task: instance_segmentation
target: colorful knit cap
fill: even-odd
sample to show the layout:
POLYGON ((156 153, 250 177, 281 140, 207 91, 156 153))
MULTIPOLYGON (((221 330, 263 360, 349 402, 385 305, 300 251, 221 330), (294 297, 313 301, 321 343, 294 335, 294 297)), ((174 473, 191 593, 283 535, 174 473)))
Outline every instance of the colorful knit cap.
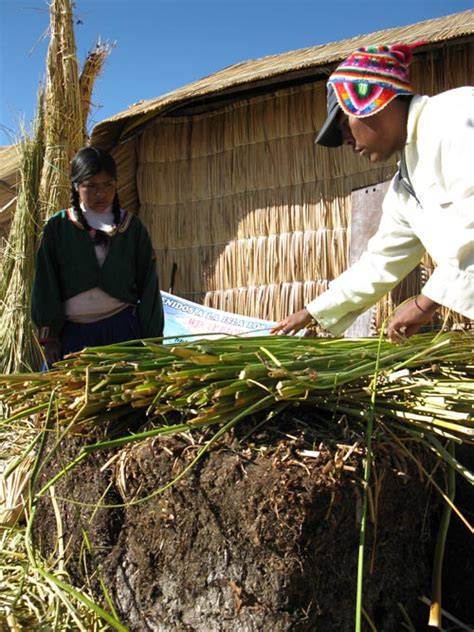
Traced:
POLYGON ((409 81, 409 65, 412 59, 412 47, 402 44, 371 46, 359 48, 337 67, 328 80, 328 84, 333 87, 339 104, 342 110, 348 115, 361 118, 373 115, 380 111, 397 95, 408 94, 413 94, 414 90, 409 81))

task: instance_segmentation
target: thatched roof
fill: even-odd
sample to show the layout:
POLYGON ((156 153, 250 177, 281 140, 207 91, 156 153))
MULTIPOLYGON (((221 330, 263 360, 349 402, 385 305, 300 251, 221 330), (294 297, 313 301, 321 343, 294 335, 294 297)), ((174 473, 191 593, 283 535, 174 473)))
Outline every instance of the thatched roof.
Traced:
POLYGON ((329 75, 334 66, 359 46, 398 42, 411 43, 422 40, 424 45, 417 49, 417 53, 439 44, 471 36, 474 31, 474 9, 464 12, 421 22, 412 25, 384 30, 331 43, 242 62, 226 68, 160 97, 140 102, 98 124, 93 130, 92 142, 109 148, 144 124, 150 119, 162 115, 188 114, 211 108, 252 92, 282 87, 289 83, 302 82, 329 75))
POLYGON ((0 224, 4 223, 10 220, 12 210, 13 210, 17 193, 16 187, 17 182, 19 158, 16 146, 10 146, 0 147, 0 224))

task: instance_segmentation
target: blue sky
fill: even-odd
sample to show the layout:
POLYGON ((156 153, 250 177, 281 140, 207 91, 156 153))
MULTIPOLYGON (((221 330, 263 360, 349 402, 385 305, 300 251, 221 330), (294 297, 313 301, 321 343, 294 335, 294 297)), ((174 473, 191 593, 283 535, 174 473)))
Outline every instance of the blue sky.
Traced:
MULTIPOLYGON (((360 0, 356 2, 347 0, 76 0, 75 16, 77 21, 75 28, 78 57, 81 63, 98 38, 116 43, 102 75, 97 81, 93 99, 94 105, 89 127, 140 100, 159 96, 220 69, 238 62, 338 40, 387 28, 404 25, 473 8, 474 0, 360 0)), ((0 0, 0 145, 10 144, 16 137, 21 118, 29 123, 33 116, 38 85, 44 77, 49 17, 47 0, 0 0)))

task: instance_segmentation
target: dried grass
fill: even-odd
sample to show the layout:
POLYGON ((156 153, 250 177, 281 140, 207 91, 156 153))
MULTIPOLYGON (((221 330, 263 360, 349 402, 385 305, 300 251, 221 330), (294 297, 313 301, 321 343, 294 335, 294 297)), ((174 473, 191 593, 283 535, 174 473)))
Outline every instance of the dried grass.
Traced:
POLYGON ((2 354, 0 360, 0 372, 5 373, 22 371, 39 366, 40 354, 33 333, 33 326, 30 314, 30 299, 33 280, 35 255, 43 221, 53 213, 69 204, 70 187, 69 176, 69 163, 74 153, 85 144, 86 135, 84 126, 89 112, 91 95, 94 83, 111 49, 110 45, 100 44, 87 57, 79 83, 73 26, 71 2, 67 0, 53 0, 50 5, 50 25, 51 37, 48 50, 46 91, 38 109, 34 137, 30 139, 26 133, 18 146, 19 155, 18 198, 3 259, 0 280, 0 332, 2 339, 2 354))
POLYGON ((72 3, 68 0, 52 0, 50 6, 50 42, 48 48, 45 111, 45 158, 41 181, 40 194, 43 218, 47 219, 59 209, 67 207, 70 199, 69 164, 74 153, 85 144, 85 131, 79 82, 79 75, 73 26, 72 3))
POLYGON ((18 160, 18 150, 14 144, 9 146, 0 147, 0 225, 10 220, 11 215, 13 211, 16 200, 17 192, 18 160))
POLYGON ((88 120, 91 109, 93 89, 96 80, 100 74, 104 66, 106 60, 112 50, 113 46, 108 43, 99 40, 94 48, 88 54, 84 63, 79 79, 79 89, 81 101, 82 119, 84 125, 83 136, 85 140, 87 133, 86 124, 88 120))
POLYGON ((18 145, 19 159, 19 188, 17 202, 3 259, 0 277, 0 336, 2 343, 2 352, 0 358, 0 372, 5 373, 24 371, 39 366, 39 350, 33 334, 33 325, 31 319, 31 293, 37 244, 38 228, 40 222, 38 196, 41 170, 43 162, 43 93, 39 94, 34 133, 30 138, 24 130, 22 139, 18 145))
POLYGON ((25 520, 28 501, 28 486, 31 474, 31 468, 34 461, 34 457, 27 457, 14 469, 12 473, 6 476, 5 471, 15 462, 17 457, 13 457, 2 463, 4 470, 0 474, 0 527, 11 527, 25 520))

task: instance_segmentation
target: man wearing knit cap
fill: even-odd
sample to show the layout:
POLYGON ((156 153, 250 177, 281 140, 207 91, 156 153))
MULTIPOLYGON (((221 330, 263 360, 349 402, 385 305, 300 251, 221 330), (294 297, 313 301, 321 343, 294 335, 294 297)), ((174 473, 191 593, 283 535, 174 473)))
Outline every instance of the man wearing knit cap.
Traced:
POLYGON ((410 83, 408 70, 412 55, 412 47, 399 44, 388 46, 371 46, 358 49, 339 65, 328 81, 328 116, 315 141, 328 148, 348 144, 362 157, 374 162, 386 160, 396 152, 400 152, 399 170, 393 179, 384 200, 380 226, 359 261, 331 283, 328 290, 300 311, 285 318, 272 329, 272 333, 293 334, 315 321, 336 335, 340 335, 360 315, 403 279, 420 261, 424 253, 429 252, 437 267, 419 295, 400 306, 388 324, 387 334, 394 341, 411 336, 430 320, 441 305, 474 320, 474 87, 463 87, 447 91, 432 97, 417 95, 410 83))

